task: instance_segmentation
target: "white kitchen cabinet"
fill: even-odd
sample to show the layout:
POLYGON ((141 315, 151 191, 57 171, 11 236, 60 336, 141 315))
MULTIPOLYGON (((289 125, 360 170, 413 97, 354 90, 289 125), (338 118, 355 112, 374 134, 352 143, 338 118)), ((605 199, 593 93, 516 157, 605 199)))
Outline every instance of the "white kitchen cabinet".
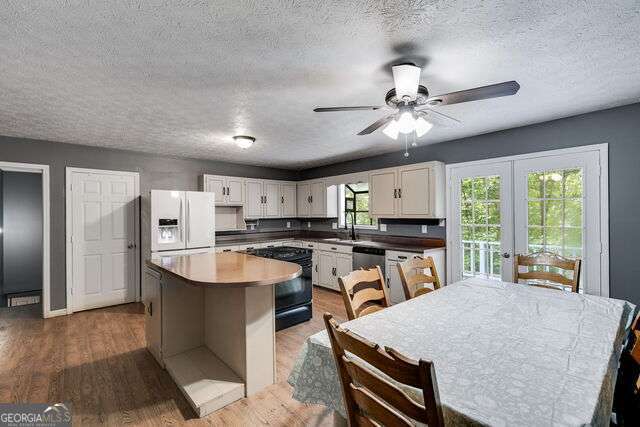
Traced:
POLYGON ((290 183, 284 183, 280 184, 280 216, 283 218, 295 218, 297 213, 297 187, 295 182, 290 183))
POLYGON ((396 304, 406 300, 405 298, 401 280, 397 266, 398 260, 391 260, 387 258, 385 265, 386 284, 388 289, 389 297, 392 304, 396 304))
POLYGON ((261 218, 263 215, 264 198, 263 187, 263 181, 259 180, 245 179, 245 194, 246 196, 244 213, 246 218, 261 218))
POLYGON ((445 248, 433 248, 425 251, 421 254, 409 252, 393 251, 386 251, 385 274, 391 302, 395 304, 405 301, 405 296, 401 280, 397 266, 398 262, 403 262, 415 256, 430 256, 433 258, 435 267, 439 277, 441 285, 445 285, 445 248))
POLYGON ((236 206, 244 204, 244 178, 238 177, 211 175, 204 174, 201 178, 201 190, 207 192, 211 192, 215 194, 215 201, 216 205, 231 205, 236 206))
POLYGON ((297 217, 331 218, 338 217, 338 193, 336 185, 327 186, 326 180, 315 180, 301 183, 298 183, 297 196, 297 204, 298 208, 297 213, 297 217))
POLYGON ((319 251, 315 250, 313 250, 312 255, 312 285, 318 285, 319 283, 319 251))
POLYGON ((142 292, 142 298, 145 309, 145 336, 148 349, 161 366, 163 366, 161 350, 162 346, 162 332, 161 315, 160 311, 162 306, 161 301, 161 273, 153 269, 147 267, 144 274, 142 292))
POLYGON ((369 178, 370 204, 371 215, 376 218, 445 218, 445 168, 443 162, 426 162, 394 168, 372 171, 369 178))
POLYGON ((352 270, 352 255, 349 253, 324 251, 323 249, 318 252, 318 285, 321 286, 338 291, 340 291, 338 280, 339 277, 349 274, 352 270))
POLYGON ((280 218, 281 200, 280 187, 280 183, 276 181, 263 181, 263 192, 264 196, 263 209, 263 218, 280 218))

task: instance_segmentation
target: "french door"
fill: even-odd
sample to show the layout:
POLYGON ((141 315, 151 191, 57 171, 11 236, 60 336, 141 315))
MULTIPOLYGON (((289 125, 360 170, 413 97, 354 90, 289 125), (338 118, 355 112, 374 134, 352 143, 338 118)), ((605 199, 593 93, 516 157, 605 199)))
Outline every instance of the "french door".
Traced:
POLYGON ((449 283, 476 276, 505 281, 513 281, 513 255, 545 251, 568 257, 580 257, 583 262, 579 287, 588 294, 608 295, 608 273, 606 208, 608 200, 602 180, 607 172, 601 173, 602 156, 606 164, 606 151, 598 146, 534 154, 512 158, 452 165, 448 166, 449 178, 449 221, 447 228, 449 251, 449 283))

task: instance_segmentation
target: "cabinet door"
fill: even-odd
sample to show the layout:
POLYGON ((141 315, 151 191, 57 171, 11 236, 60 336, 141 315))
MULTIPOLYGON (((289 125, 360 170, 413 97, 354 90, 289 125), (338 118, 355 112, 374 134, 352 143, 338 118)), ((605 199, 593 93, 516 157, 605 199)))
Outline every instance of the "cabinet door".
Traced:
POLYGON ((370 199, 370 211, 371 215, 386 218, 395 217, 397 211, 396 207, 397 195, 396 169, 390 169, 373 172, 370 175, 370 191, 369 195, 370 199))
POLYGON ((431 168, 427 166, 408 166, 399 168, 398 175, 400 193, 398 198, 399 202, 399 217, 421 217, 428 216, 432 214, 430 199, 431 199, 431 168))
POLYGON ((310 211, 310 217, 326 217, 326 189, 324 181, 319 182, 315 182, 310 185, 311 204, 310 211))
POLYGON ((337 254, 336 257, 336 289, 340 290, 339 284, 337 280, 338 277, 342 277, 347 275, 353 271, 352 255, 337 254))
POLYGON ((228 193, 226 197, 227 204, 232 205, 240 205, 244 204, 244 179, 237 177, 226 177, 226 185, 228 193))
POLYGON ((263 213, 263 217, 267 217, 274 218, 280 217, 280 208, 281 204, 280 189, 280 184, 276 182, 269 181, 265 181, 263 187, 264 196, 263 213))
POLYGON ((335 270, 335 254, 327 252, 320 252, 318 256, 318 263, 319 267, 318 278, 318 285, 325 287, 328 287, 332 289, 336 289, 337 282, 334 274, 335 270))
POLYGON ((291 218, 296 216, 296 184, 281 184, 280 188, 281 192, 281 216, 284 218, 291 218))
POLYGON ((145 333, 147 348, 162 366, 161 347, 161 287, 160 283, 161 277, 160 273, 152 269, 146 268, 143 280, 143 301, 145 308, 145 333))
POLYGON ((245 206, 245 217, 250 218, 260 218, 263 214, 264 199, 263 188, 263 182, 258 180, 245 180, 245 193, 246 197, 245 206))
POLYGON ((388 287, 389 295, 392 304, 396 304, 406 300, 405 298, 400 276, 397 266, 398 261, 387 259, 385 268, 386 278, 386 283, 388 287))
POLYGON ((297 217, 309 217, 309 211, 310 205, 309 201, 310 195, 310 188, 309 184, 297 184, 297 195, 296 199, 297 209, 297 217))
POLYGON ((214 193, 215 197, 215 202, 217 205, 226 204, 226 188, 224 191, 225 185, 225 181, 224 177, 220 176, 206 176, 205 179, 204 191, 214 193))

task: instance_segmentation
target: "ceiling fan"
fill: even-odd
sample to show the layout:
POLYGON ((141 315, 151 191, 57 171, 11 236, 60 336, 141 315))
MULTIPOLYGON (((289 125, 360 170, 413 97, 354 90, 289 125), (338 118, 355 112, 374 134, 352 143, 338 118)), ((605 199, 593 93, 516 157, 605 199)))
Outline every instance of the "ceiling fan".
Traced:
POLYGON ((395 140, 399 134, 410 134, 414 132, 417 137, 423 136, 436 124, 447 126, 456 126, 461 124, 458 120, 429 108, 440 106, 513 95, 518 92, 520 85, 515 81, 510 81, 434 96, 430 96, 426 87, 420 84, 420 78, 421 68, 412 63, 403 63, 392 66, 395 87, 387 92, 385 99, 386 106, 319 107, 314 109, 315 112, 355 111, 366 110, 386 110, 391 112, 370 125, 358 133, 358 135, 367 135, 384 126, 383 133, 395 140))

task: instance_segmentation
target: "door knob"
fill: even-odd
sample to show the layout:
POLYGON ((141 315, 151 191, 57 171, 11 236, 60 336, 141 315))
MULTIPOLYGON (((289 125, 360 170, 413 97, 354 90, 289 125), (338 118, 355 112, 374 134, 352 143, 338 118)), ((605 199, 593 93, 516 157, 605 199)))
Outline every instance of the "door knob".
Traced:
POLYGON ((510 254, 508 252, 504 252, 502 255, 502 257, 506 259, 510 258, 510 254))

